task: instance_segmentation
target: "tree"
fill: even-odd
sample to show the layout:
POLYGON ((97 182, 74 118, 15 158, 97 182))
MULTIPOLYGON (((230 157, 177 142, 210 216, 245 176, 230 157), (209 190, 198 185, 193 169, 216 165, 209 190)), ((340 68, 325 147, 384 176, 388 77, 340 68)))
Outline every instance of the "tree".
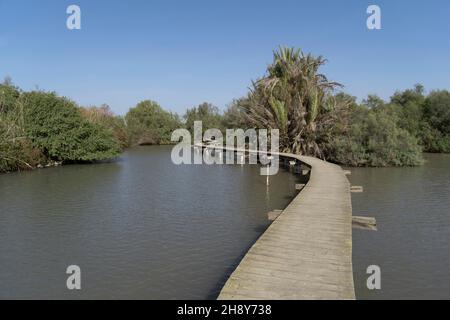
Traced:
POLYGON ((126 122, 131 145, 162 144, 166 144, 171 143, 171 135, 173 131, 181 126, 178 116, 164 110, 154 101, 147 100, 138 103, 136 107, 129 110, 125 117, 126 122))
POLYGON ((392 109, 396 114, 398 118, 398 125, 402 128, 406 130, 412 135, 416 137, 422 145, 423 112, 425 99, 424 92, 424 87, 417 83, 413 89, 408 89, 402 92, 398 91, 391 97, 391 101, 388 107, 392 109))
POLYGON ((327 141, 321 140, 328 136, 327 132, 333 128, 333 121, 336 117, 335 110, 343 110, 349 106, 336 104, 343 102, 335 99, 334 90, 342 85, 338 83, 329 81, 324 74, 319 73, 319 68, 327 61, 321 57, 317 57, 292 48, 281 48, 274 53, 273 63, 268 67, 267 74, 261 79, 253 83, 252 89, 246 98, 241 100, 240 107, 250 127, 280 129, 280 150, 324 158, 327 141))
POLYGON ((222 121, 224 128, 229 129, 244 129, 244 130, 248 129, 248 123, 245 119, 245 111, 240 107, 244 104, 245 98, 235 99, 230 103, 225 112, 222 118, 222 121))
POLYGON ((450 93, 446 90, 441 90, 437 91, 433 91, 426 97, 424 105, 424 134, 423 132, 424 140, 425 150, 431 152, 450 152, 450 93))
POLYGON ((366 108, 372 109, 381 108, 385 106, 385 101, 376 95, 372 94, 369 94, 367 98, 363 100, 362 104, 366 106, 368 107, 366 108))
POLYGON ((192 134, 194 131, 194 121, 202 121, 202 129, 205 131, 213 128, 221 130, 223 127, 223 120, 218 108, 209 103, 204 102, 197 107, 192 108, 187 110, 184 116, 186 129, 188 129, 192 134))

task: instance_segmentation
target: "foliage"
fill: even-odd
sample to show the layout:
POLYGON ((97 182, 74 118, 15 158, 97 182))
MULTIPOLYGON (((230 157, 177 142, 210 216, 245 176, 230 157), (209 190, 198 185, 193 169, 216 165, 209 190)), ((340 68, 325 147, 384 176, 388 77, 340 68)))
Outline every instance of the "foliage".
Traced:
POLYGON ((12 110, 15 106, 15 104, 20 95, 20 93, 19 89, 12 85, 13 84, 6 81, 2 84, 0 84, 0 113, 7 113, 12 110))
POLYGON ((423 115, 423 106, 425 102, 422 85, 416 85, 414 89, 396 93, 388 104, 375 95, 369 95, 359 106, 355 98, 343 93, 334 93, 341 85, 335 82, 331 82, 318 70, 326 61, 321 57, 315 57, 292 48, 280 48, 274 55, 274 61, 268 68, 266 75, 254 83, 248 96, 234 103, 226 113, 226 123, 237 124, 243 118, 247 127, 262 128, 275 128, 280 130, 280 150, 319 157, 342 164, 356 166, 410 166, 422 163, 421 148, 424 124, 423 115))
MULTIPOLYGON (((280 129, 280 150, 314 156, 341 164, 355 166, 404 166, 419 165, 422 161, 421 152, 450 152, 450 93, 445 90, 432 91, 427 96, 423 86, 419 84, 410 89, 398 91, 386 102, 375 95, 370 95, 359 104, 353 96, 335 90, 342 86, 329 80, 320 71, 326 60, 293 48, 281 48, 273 54, 273 62, 268 67, 264 76, 253 83, 247 96, 233 101, 222 116, 218 108, 207 102, 187 110, 183 118, 185 127, 192 132, 196 120, 202 121, 203 130, 214 128, 222 130, 230 128, 280 129)), ((156 102, 148 100, 140 102, 123 117, 115 116, 107 105, 96 107, 80 108, 73 102, 54 93, 38 92, 22 92, 8 77, 0 86, 0 172, 28 169, 54 161, 71 162, 93 161, 113 158, 128 146, 134 145, 171 143, 172 131, 183 126, 178 115, 164 110, 156 102)))
POLYGON ((245 103, 245 98, 238 99, 234 99, 228 106, 222 117, 222 121, 224 128, 229 129, 248 129, 249 124, 246 120, 245 112, 241 106, 245 103))
POLYGON ((426 97, 424 105, 424 115, 425 123, 423 131, 424 144, 425 150, 432 152, 441 152, 450 153, 450 93, 446 90, 442 90, 440 91, 433 91, 426 97))
POLYGON ((109 132, 111 132, 115 139, 119 144, 122 151, 129 146, 129 139, 126 125, 124 117, 117 116, 113 113, 108 105, 105 104, 99 107, 94 107, 82 108, 80 109, 82 116, 90 122, 99 125, 109 132))
POLYGON ((400 128, 397 124, 398 119, 382 108, 369 109, 367 106, 359 106, 352 114, 351 124, 346 133, 333 137, 331 151, 329 155, 329 160, 342 164, 352 166, 411 166, 420 165, 423 161, 421 148, 418 144, 416 138, 410 134, 407 130, 400 128))
POLYGON ((187 110, 184 116, 185 122, 185 126, 192 134, 194 131, 194 121, 202 121, 202 128, 204 132, 209 129, 216 128, 220 130, 223 129, 223 120, 218 108, 209 103, 204 102, 197 107, 194 107, 187 110))
POLYGON ((79 109, 75 103, 65 98, 59 97, 55 93, 37 92, 24 93, 21 97, 21 102, 24 108, 24 126, 26 135, 31 141, 34 147, 38 148, 48 159, 67 162, 92 161, 108 159, 116 157, 119 153, 119 147, 112 134, 99 125, 89 122, 83 118, 79 109))
POLYGON ((0 86, 0 163, 0 172, 4 172, 31 169, 40 163, 45 160, 41 152, 37 149, 33 147, 29 139, 27 138, 23 129, 23 106, 19 102, 20 92, 8 82, 0 86))
POLYGON ((164 144, 171 143, 171 135, 173 131, 181 126, 178 116, 164 110, 155 102, 148 100, 137 103, 137 106, 129 110, 125 117, 126 122, 131 145, 164 144))
POLYGON ((323 137, 327 136, 327 131, 331 130, 335 116, 335 110, 341 110, 347 106, 337 106, 338 102, 333 95, 334 89, 340 86, 337 82, 330 82, 323 74, 319 73, 319 68, 327 61, 320 57, 315 57, 293 48, 281 48, 274 53, 274 61, 268 68, 267 73, 263 78, 253 83, 253 87, 247 97, 241 100, 240 107, 249 127, 273 129, 280 129, 280 150, 285 151, 321 157, 325 154, 323 137))

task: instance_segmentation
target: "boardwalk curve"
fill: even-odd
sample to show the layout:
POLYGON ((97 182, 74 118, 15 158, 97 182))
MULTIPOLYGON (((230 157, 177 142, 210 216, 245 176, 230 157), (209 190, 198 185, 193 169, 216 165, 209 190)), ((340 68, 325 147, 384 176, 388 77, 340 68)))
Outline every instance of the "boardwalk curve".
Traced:
POLYGON ((284 153, 279 153, 280 157, 298 160, 311 168, 310 179, 303 189, 283 211, 249 250, 223 287, 218 298, 222 300, 235 299, 260 299, 264 300, 279 299, 355 299, 352 264, 352 214, 350 185, 342 169, 338 166, 315 158, 284 153))

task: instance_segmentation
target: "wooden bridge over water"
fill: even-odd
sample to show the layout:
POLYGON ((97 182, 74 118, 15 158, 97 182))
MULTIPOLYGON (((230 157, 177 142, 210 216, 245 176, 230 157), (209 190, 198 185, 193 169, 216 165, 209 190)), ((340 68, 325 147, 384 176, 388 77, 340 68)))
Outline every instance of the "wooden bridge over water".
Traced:
POLYGON ((278 156, 302 162, 311 169, 309 181, 303 189, 283 211, 261 236, 246 254, 221 291, 218 299, 355 299, 352 264, 352 213, 350 184, 343 170, 338 166, 315 158, 282 153, 278 156))

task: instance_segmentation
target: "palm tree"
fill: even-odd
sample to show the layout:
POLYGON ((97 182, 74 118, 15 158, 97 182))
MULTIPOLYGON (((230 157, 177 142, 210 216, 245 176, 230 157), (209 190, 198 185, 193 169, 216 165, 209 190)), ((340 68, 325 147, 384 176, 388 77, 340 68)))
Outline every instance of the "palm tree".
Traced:
POLYGON ((323 74, 319 73, 319 68, 327 61, 321 57, 315 57, 310 54, 306 55, 299 49, 281 47, 278 51, 274 52, 274 61, 268 68, 266 76, 254 83, 247 98, 242 101, 241 106, 248 122, 252 127, 276 129, 280 129, 280 150, 287 152, 323 157, 325 153, 321 149, 321 136, 324 129, 328 128, 331 123, 331 111, 335 108, 336 102, 333 94, 335 89, 341 85, 335 82, 330 82, 323 74))

